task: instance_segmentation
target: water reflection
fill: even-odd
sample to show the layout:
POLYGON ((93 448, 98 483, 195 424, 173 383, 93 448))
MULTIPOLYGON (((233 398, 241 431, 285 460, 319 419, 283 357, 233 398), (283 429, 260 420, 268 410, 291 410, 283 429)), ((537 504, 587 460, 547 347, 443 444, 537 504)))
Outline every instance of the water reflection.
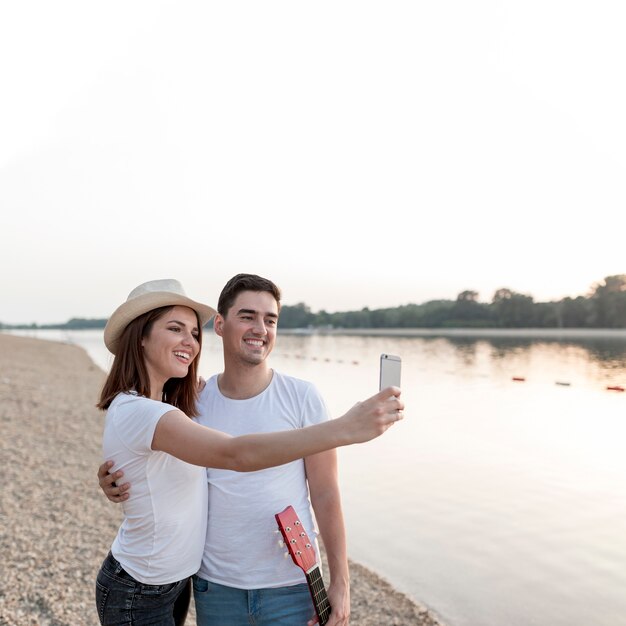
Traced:
POLYGON ((587 350, 588 358, 597 362, 608 369, 613 369, 626 368, 626 341, 604 340, 589 340, 581 341, 579 345, 587 350))
POLYGON ((529 361, 533 352, 551 353, 556 357, 585 362, 593 366, 599 372, 605 372, 612 375, 626 370, 626 339, 621 337, 607 338, 588 338, 582 337, 575 340, 551 339, 535 339, 528 337, 495 337, 491 338, 467 337, 434 337, 414 339, 410 341, 422 341, 426 344, 424 349, 426 353, 441 355, 442 349, 453 352, 459 367, 475 368, 486 350, 490 359, 509 362, 513 359, 520 361, 529 361))
POLYGON ((626 368, 626 341, 611 339, 579 339, 575 341, 551 340, 544 339, 540 341, 528 339, 499 338, 487 341, 492 347, 492 354, 494 358, 507 358, 511 352, 518 352, 528 350, 534 347, 542 347, 560 350, 566 350, 572 348, 581 350, 581 357, 595 362, 599 365, 612 368, 617 367, 626 368))

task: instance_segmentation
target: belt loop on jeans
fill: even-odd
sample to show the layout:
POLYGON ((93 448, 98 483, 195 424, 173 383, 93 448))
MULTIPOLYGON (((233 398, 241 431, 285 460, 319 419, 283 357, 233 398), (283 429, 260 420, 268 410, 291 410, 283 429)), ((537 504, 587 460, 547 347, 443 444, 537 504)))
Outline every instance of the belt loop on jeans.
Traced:
POLYGON ((107 556, 107 559, 112 567, 113 567, 114 573, 116 575, 118 575, 123 572, 126 573, 122 566, 112 554, 110 551, 107 556))

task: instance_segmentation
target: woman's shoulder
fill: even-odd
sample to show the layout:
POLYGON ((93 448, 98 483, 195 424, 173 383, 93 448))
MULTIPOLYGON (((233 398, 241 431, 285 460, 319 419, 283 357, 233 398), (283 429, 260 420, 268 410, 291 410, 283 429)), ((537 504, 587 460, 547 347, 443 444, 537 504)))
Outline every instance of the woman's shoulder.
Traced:
POLYGON ((109 409, 124 409, 132 407, 132 410, 142 409, 148 411, 153 411, 162 412, 176 409, 172 405, 140 395, 134 391, 121 392, 113 399, 109 409))
POLYGON ((110 408, 118 407, 122 405, 139 401, 143 400, 147 400, 147 398, 141 396, 131 389, 130 391, 124 391, 120 392, 115 396, 111 402, 110 408))
POLYGON ((172 405, 133 393, 125 392, 117 395, 111 404, 106 416, 106 423, 108 427, 116 430, 124 439, 141 437, 144 432, 152 433, 161 417, 172 410, 177 410, 172 405))

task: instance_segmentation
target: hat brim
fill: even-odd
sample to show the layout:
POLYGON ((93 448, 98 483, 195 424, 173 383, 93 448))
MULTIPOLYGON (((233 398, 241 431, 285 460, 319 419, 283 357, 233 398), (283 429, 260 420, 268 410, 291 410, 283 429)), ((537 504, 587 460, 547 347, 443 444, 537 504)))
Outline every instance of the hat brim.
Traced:
POLYGON ((128 324, 141 315, 157 308, 168 306, 183 306, 193 309, 198 316, 201 328, 213 317, 217 314, 216 310, 209 306, 195 301, 185 296, 169 292, 160 292, 156 291, 144 294, 125 302, 116 309, 109 319, 104 330, 104 341, 107 348, 112 354, 116 354, 121 335, 128 324))

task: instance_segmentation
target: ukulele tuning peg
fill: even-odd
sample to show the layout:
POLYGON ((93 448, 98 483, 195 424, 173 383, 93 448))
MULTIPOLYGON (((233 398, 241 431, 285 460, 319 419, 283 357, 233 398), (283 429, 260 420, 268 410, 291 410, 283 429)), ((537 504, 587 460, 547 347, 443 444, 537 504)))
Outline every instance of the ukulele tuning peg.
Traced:
POLYGON ((281 539, 278 540, 278 544, 281 548, 285 547, 285 544, 283 540, 281 539))
POLYGON ((284 552, 284 554, 283 555, 286 560, 289 556, 289 552, 284 552))

